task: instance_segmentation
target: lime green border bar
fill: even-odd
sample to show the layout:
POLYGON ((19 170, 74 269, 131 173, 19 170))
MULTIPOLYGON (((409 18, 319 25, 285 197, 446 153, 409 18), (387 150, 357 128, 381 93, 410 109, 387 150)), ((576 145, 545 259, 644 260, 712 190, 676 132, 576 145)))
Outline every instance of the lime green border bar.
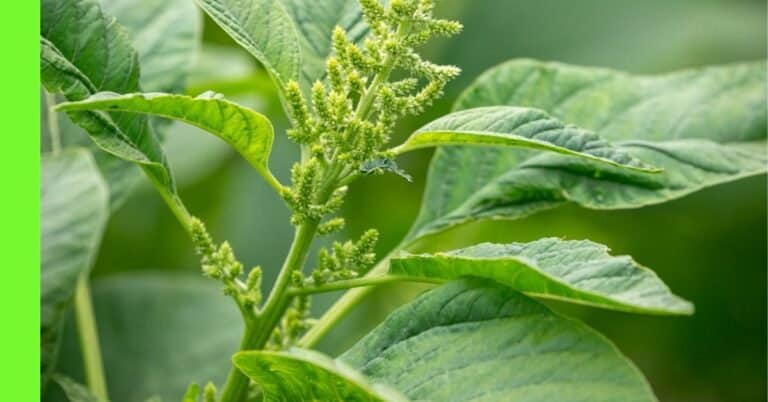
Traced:
POLYGON ((3 173, 0 214, 0 243, 3 256, 0 297, 0 313, 3 321, 0 333, 1 354, 0 375, 3 386, 2 399, 9 401, 40 401, 39 374, 39 300, 40 260, 39 191, 40 173, 39 150, 40 127, 39 52, 39 2, 32 0, 5 3, 5 21, 0 26, 4 58, 0 66, 3 85, 2 109, 2 142, 3 156, 0 160, 0 169, 3 173))

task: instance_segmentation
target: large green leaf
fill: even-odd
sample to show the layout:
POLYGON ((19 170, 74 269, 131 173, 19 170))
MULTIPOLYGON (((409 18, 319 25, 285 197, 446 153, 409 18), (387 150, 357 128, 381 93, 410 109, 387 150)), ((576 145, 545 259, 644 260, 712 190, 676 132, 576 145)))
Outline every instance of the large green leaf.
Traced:
POLYGON ((477 279, 461 279, 430 291, 392 314, 378 327, 339 358, 374 380, 387 383, 414 400, 447 401, 507 401, 524 402, 545 401, 622 402, 655 400, 652 391, 636 368, 606 339, 581 323, 560 317, 542 305, 511 289, 491 282, 477 279))
POLYGON ((414 255, 409 254, 391 259, 390 270, 391 274, 422 278, 450 280, 465 276, 472 276, 491 279, 531 296, 548 298, 631 312, 658 314, 689 314, 693 312, 692 305, 673 294, 654 272, 640 265, 628 256, 610 256, 607 247, 588 241, 568 241, 555 238, 547 238, 528 243, 494 244, 487 243, 442 253, 414 255))
MULTIPOLYGON (((128 40, 128 34, 122 26, 102 13, 98 3, 93 0, 43 0, 41 10, 41 81, 48 91, 61 94, 70 101, 81 100, 98 91, 135 92, 139 90, 139 74, 138 55, 128 40)), ((176 191, 160 145, 149 125, 146 117, 114 112, 110 113, 78 112, 69 115, 72 120, 84 128, 98 146, 118 157, 141 165, 153 180, 166 187, 171 194, 176 191)))
POLYGON ((402 144, 394 149, 397 154, 420 148, 440 146, 507 146, 550 151, 575 156, 616 166, 621 166, 637 170, 655 171, 636 159, 617 149, 594 133, 564 124, 541 110, 506 106, 474 108, 452 113, 436 120, 419 129, 402 144))
MULTIPOLYGON (((229 357, 237 350, 243 327, 238 309, 229 299, 221 294, 220 286, 206 279, 193 275, 152 272, 118 274, 94 281, 92 289, 106 375, 110 394, 122 402, 143 402, 151 396, 158 396, 165 401, 180 401, 190 382, 205 383, 212 381, 221 387, 231 364, 229 357)), ((76 378, 77 368, 71 365, 76 361, 76 351, 68 344, 62 363, 64 372, 76 378)))
POLYGON ((610 140, 641 139, 655 141, 689 138, 705 138, 720 143, 756 140, 765 138, 766 121, 763 107, 766 101, 764 87, 766 80, 765 62, 744 63, 693 69, 652 76, 632 75, 607 69, 574 66, 523 59, 510 61, 493 68, 482 75, 457 101, 456 107, 460 109, 490 105, 510 105, 543 109, 561 120, 593 131, 610 140))
POLYGON ((561 120, 592 131, 612 142, 622 151, 664 171, 653 175, 639 175, 565 156, 495 148, 447 147, 437 150, 431 164, 421 212, 409 236, 411 240, 464 223, 480 219, 513 219, 570 202, 594 209, 635 208, 668 201, 707 187, 766 172, 765 148, 766 128, 765 68, 763 63, 750 63, 691 70, 656 76, 634 76, 614 71, 522 60, 504 64, 485 73, 457 102, 457 109, 502 105, 541 108, 561 120))
POLYGON ((299 349, 294 349, 286 352, 258 351, 249 351, 237 353, 233 358, 233 362, 242 372, 259 385, 267 400, 274 402, 310 401, 384 401, 389 402, 406 401, 407 399, 397 392, 384 385, 372 383, 349 366, 314 351, 299 349))
POLYGON ((40 212, 41 256, 41 296, 40 307, 41 347, 41 372, 47 376, 55 366, 59 334, 66 312, 71 303, 78 278, 88 272, 94 260, 108 215, 108 194, 106 186, 89 151, 82 149, 69 149, 58 154, 44 156, 41 161, 41 208, 40 212))
POLYGON ((267 167, 269 155, 274 137, 274 130, 268 119, 263 115, 243 106, 225 100, 220 94, 207 92, 196 97, 181 95, 157 93, 139 93, 123 95, 112 93, 99 93, 79 102, 69 102, 60 104, 56 109, 70 112, 96 110, 107 110, 149 114, 182 121, 199 127, 221 138, 230 144, 261 173, 267 178, 271 176, 267 167))
POLYGON ((519 217, 568 202, 574 202, 584 207, 595 209, 612 209, 635 208, 672 200, 701 189, 742 178, 764 173, 766 168, 765 142, 738 143, 721 145, 705 140, 681 140, 654 143, 642 141, 626 142, 622 148, 653 165, 665 169, 657 181, 617 172, 604 172, 598 177, 590 176, 593 167, 574 160, 558 159, 543 155, 527 160, 518 168, 498 177, 495 181, 467 199, 466 203, 445 216, 441 222, 452 224, 469 219, 519 217))
MULTIPOLYGON (((185 82, 197 55, 202 27, 200 13, 194 3, 188 0, 142 0, 138 2, 131 0, 102 0, 101 4, 106 14, 116 17, 119 23, 125 27, 138 53, 141 72, 140 80, 141 88, 146 91, 169 92, 183 92, 185 82)), ((97 152, 94 156, 110 188, 111 206, 113 210, 120 207, 141 178, 140 171, 130 163, 103 152, 97 152)), ((63 142, 75 142, 79 145, 92 145, 80 127, 73 125, 65 115, 60 114, 61 137, 63 142)))
POLYGON ((349 31, 351 41, 359 42, 367 33, 357 0, 196 0, 202 9, 239 44, 248 51, 266 67, 272 77, 281 85, 290 80, 297 80, 306 91, 314 80, 323 78, 326 57, 331 53, 331 34, 334 27, 338 25, 349 31))
POLYGON ((200 13, 192 0, 101 0, 105 12, 116 17, 119 22, 127 29, 138 53, 141 70, 140 82, 143 90, 155 92, 179 92, 184 90, 187 76, 195 60, 198 50, 202 28, 200 13))

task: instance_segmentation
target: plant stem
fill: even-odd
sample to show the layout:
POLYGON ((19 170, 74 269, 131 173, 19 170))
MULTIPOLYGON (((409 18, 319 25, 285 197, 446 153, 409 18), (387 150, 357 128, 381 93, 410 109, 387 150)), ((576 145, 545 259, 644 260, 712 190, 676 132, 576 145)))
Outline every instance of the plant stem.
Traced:
POLYGON ((287 295, 288 286, 290 283, 292 272, 301 270, 305 261, 318 225, 318 221, 311 221, 301 225, 297 228, 293 243, 284 264, 273 288, 264 306, 263 313, 259 321, 260 332, 257 336, 256 343, 253 348, 262 348, 266 343, 271 335, 272 330, 278 323, 289 304, 290 295, 287 295))
POLYGON ((361 287, 367 287, 393 283, 400 282, 442 283, 443 281, 431 278, 426 278, 392 275, 381 275, 379 276, 366 276, 352 279, 333 282, 317 286, 312 286, 300 288, 290 288, 288 293, 292 295, 298 295, 322 293, 361 287))
POLYGON ((107 388, 104 373, 97 328, 96 326, 87 274, 82 274, 78 280, 75 292, 75 309, 76 321, 80 342, 86 379, 86 383, 91 392, 100 400, 107 401, 108 397, 107 388))
MULTIPOLYGON (((318 221, 311 221, 298 226, 290 250, 274 286, 264 306, 263 312, 251 326, 246 321, 246 330, 240 346, 240 350, 250 350, 263 348, 288 307, 292 296, 286 292, 293 272, 302 268, 318 226, 318 221)), ((239 402, 244 400, 248 389, 248 378, 235 367, 231 367, 230 371, 221 396, 221 402, 239 402)))
MULTIPOLYGON (((283 192, 285 188, 280 182, 272 173, 269 169, 259 169, 259 171, 262 175, 268 184, 276 191, 278 195, 282 196, 283 192)), ((303 150, 302 153, 303 156, 303 150)))
POLYGON ((47 109, 47 116, 51 145, 51 153, 55 154, 59 153, 62 147, 60 129, 59 127, 57 114, 54 110, 56 103, 55 95, 44 90, 47 109))
MULTIPOLYGON (((248 390, 249 380, 237 367, 232 366, 227 377, 220 400, 223 402, 234 402, 242 400, 247 393, 248 390)), ((239 350, 250 350, 255 342, 256 334, 253 323, 246 322, 244 333, 240 345, 239 350)))
POLYGON ((177 219, 187 233, 191 233, 191 228, 192 216, 188 211, 183 203, 177 195, 171 194, 163 184, 157 182, 149 172, 145 170, 147 176, 168 207, 177 219))

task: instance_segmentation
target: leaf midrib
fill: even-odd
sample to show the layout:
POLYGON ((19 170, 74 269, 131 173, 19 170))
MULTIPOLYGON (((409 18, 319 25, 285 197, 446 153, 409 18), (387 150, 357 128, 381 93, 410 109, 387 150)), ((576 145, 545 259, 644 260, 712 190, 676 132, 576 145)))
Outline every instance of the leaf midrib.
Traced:
MULTIPOLYGON (((438 253, 433 256, 460 262, 485 261, 506 264, 516 264, 515 268, 527 271, 560 285, 577 294, 585 294, 602 302, 586 300, 546 293, 513 289, 528 296, 568 302, 598 308, 604 308, 610 306, 624 312, 634 313, 639 311, 662 315, 689 315, 693 310, 676 308, 675 311, 658 309, 658 307, 643 306, 639 304, 629 304, 625 301, 610 298, 603 294, 596 293, 592 290, 578 288, 537 267, 537 261, 526 257, 514 256, 501 258, 495 257, 473 257, 457 256, 444 253, 438 253)), ((633 260, 633 264, 640 270, 653 276, 661 282, 655 272, 633 260)), ((672 294, 673 299, 682 305, 688 304, 672 294)), ((429 259, 430 258, 416 255, 407 258, 429 259)), ((454 279, 435 278, 445 283, 454 279)), ((511 286, 490 278, 486 277, 503 286, 511 286)), ((424 277, 424 275, 417 273, 414 277, 424 277)), ((628 292, 625 291, 614 295, 622 295, 628 292)), ((469 273, 460 277, 468 276, 475 277, 469 273)), ((615 277, 622 277, 622 275, 615 275, 615 277)), ((393 259, 393 264, 398 259, 393 259)), ((405 268, 401 264, 401 269, 405 268)), ((505 269, 510 268, 505 265, 505 269)))

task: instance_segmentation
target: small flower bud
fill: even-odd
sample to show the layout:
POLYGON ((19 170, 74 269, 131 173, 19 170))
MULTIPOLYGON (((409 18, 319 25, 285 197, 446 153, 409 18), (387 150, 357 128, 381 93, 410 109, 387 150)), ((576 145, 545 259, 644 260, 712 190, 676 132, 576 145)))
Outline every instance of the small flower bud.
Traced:
POLYGON ((309 112, 304 96, 298 83, 292 80, 287 83, 285 87, 285 93, 286 101, 290 108, 293 120, 294 128, 289 130, 289 134, 294 141, 301 144, 309 143, 313 140, 312 135, 313 120, 309 112))
POLYGON ((333 218, 326 222, 325 222, 318 227, 318 235, 325 235, 341 230, 345 224, 345 220, 342 218, 333 218))
POLYGON ((251 269, 247 277, 246 285, 247 290, 252 291, 256 291, 260 290, 261 286, 262 276, 262 269, 260 266, 256 266, 251 269))
POLYGON ((332 33, 332 43, 333 49, 336 55, 339 60, 344 61, 348 58, 346 51, 349 46, 354 46, 347 40, 346 35, 344 29, 337 25, 334 29, 332 33))
POLYGON ((216 250, 211 237, 208 233, 203 223, 199 219, 192 217, 190 224, 190 233, 195 250, 198 255, 203 258, 209 258, 214 254, 216 250))
POLYGON ((303 287, 305 279, 302 273, 298 271, 293 271, 291 274, 291 282, 293 286, 298 287, 303 287))
POLYGON ((401 19, 410 19, 417 10, 418 4, 416 0, 392 0, 390 3, 390 10, 394 18, 401 19))
POLYGON ((218 279, 222 277, 222 273, 218 266, 206 264, 205 263, 202 267, 203 274, 208 277, 215 279, 218 279))
POLYGON ((327 69, 328 77, 331 87, 335 91, 340 92, 344 92, 345 82, 341 64, 339 63, 339 59, 335 57, 330 57, 327 61, 327 69))
POLYGON ((216 387, 212 382, 208 382, 210 383, 207 383, 204 389, 203 398, 203 402, 216 402, 216 394, 217 392, 216 387))
POLYGON ((326 270, 315 270, 312 274, 313 283, 317 286, 317 285, 321 285, 327 282, 330 276, 330 271, 326 270))
POLYGON ((380 22, 384 19, 385 14, 385 10, 379 2, 378 0, 360 0, 359 2, 364 16, 369 25, 373 25, 380 22))
POLYGON ((329 109, 326 97, 326 89, 324 83, 317 81, 313 84, 311 92, 312 100, 315 112, 321 121, 328 119, 329 115, 329 109))

